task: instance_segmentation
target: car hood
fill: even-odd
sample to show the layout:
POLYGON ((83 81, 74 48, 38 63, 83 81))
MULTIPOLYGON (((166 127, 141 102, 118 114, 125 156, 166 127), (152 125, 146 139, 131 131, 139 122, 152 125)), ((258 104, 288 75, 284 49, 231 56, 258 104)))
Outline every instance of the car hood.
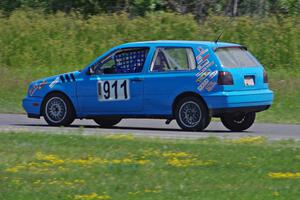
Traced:
POLYGON ((66 82, 75 82, 77 77, 80 73, 80 71, 72 71, 74 72, 70 72, 56 75, 48 77, 47 77, 33 81, 31 84, 50 84, 55 80, 63 83, 66 82))
POLYGON ((60 74, 53 76, 47 77, 31 82, 28 88, 28 93, 26 93, 30 96, 42 96, 48 91, 55 88, 56 85, 60 85, 65 83, 69 83, 76 82, 76 80, 78 76, 80 73, 80 71, 73 71, 75 72, 63 73, 65 74, 60 74))

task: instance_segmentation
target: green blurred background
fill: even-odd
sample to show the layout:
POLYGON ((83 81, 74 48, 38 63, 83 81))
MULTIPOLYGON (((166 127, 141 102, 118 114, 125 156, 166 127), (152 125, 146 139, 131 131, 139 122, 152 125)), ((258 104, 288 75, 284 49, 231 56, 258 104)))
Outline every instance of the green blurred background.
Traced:
POLYGON ((215 40, 218 34, 225 28, 221 41, 243 44, 258 58, 268 71, 270 86, 275 92, 275 103, 268 111, 259 113, 258 119, 263 122, 300 123, 300 0, 194 0, 190 1, 178 0, 135 0, 131 1, 127 0, 108 1, 94 0, 1 0, 0 5, 0 112, 11 113, 22 113, 21 100, 25 96, 28 84, 33 80, 69 71, 81 69, 94 59, 113 46, 127 42, 146 40, 215 40), (227 23, 233 19, 232 23, 227 23))

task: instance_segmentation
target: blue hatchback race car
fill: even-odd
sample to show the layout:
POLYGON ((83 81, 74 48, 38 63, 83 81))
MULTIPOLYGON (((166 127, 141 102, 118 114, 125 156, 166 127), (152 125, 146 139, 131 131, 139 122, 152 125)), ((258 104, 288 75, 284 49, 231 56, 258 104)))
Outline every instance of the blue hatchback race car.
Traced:
POLYGON ((23 102, 23 106, 29 117, 36 118, 43 116, 49 125, 58 126, 68 126, 76 119, 92 119, 102 127, 110 127, 115 125, 125 118, 153 118, 166 119, 168 124, 174 118, 183 130, 202 131, 209 125, 212 117, 219 117, 226 128, 234 131, 242 131, 247 129, 254 123, 256 113, 268 109, 273 102, 273 92, 269 90, 267 74, 263 67, 245 47, 237 44, 216 42, 190 41, 149 41, 143 42, 128 43, 113 48, 103 54, 82 70, 54 76, 35 81, 30 84, 27 95, 23 102))

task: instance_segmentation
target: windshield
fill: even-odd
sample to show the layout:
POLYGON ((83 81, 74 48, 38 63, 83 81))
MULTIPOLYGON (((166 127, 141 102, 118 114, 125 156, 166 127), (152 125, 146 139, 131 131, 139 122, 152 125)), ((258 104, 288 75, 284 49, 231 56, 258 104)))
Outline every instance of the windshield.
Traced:
POLYGON ((216 54, 219 60, 224 68, 240 68, 253 67, 260 66, 260 65, 256 59, 252 56, 252 54, 245 49, 243 48, 229 47, 227 48, 221 48, 217 49, 216 54))

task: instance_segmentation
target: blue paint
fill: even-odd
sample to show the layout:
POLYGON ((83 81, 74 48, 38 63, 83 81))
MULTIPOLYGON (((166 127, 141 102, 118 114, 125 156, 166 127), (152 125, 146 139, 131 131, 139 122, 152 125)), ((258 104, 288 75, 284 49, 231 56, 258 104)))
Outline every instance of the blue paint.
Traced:
POLYGON ((264 69, 262 65, 246 68, 223 68, 215 53, 215 49, 225 47, 242 47, 241 45, 229 43, 219 43, 200 41, 152 41, 148 42, 137 42, 124 44, 113 48, 96 59, 80 71, 63 74, 65 81, 56 79, 59 75, 41 79, 33 82, 29 85, 28 91, 32 90, 32 86, 37 88, 32 95, 28 93, 23 102, 23 107, 28 114, 41 115, 41 107, 43 100, 48 93, 57 91, 64 93, 71 101, 76 111, 77 118, 83 118, 96 115, 119 115, 149 117, 162 116, 169 117, 173 115, 172 107, 175 99, 180 95, 187 92, 199 94, 203 98, 209 109, 229 108, 271 105, 273 100, 273 92, 268 88, 268 84, 263 82, 263 73, 264 69), (150 71, 151 63, 157 47, 169 47, 192 48, 197 66, 196 69, 179 71, 150 71), (127 55, 119 55, 114 58, 117 61, 116 70, 119 74, 102 74, 88 75, 89 67, 96 64, 111 53, 124 48, 137 48, 148 48, 147 53, 141 51, 134 54, 135 59, 124 65, 127 55), (129 80, 129 86, 130 98, 126 100, 110 101, 99 101, 98 81, 112 80, 129 80), (231 72, 233 79, 234 85, 218 85, 218 71, 231 72), (255 86, 244 86, 244 77, 252 74, 255 78, 255 86), (204 75, 206 77, 199 78, 206 71, 211 72, 204 75), (39 84, 43 82, 43 86, 39 88, 39 84), (56 82, 50 86, 51 83, 56 80, 56 82), (33 105, 37 102, 39 106, 33 105), (143 67, 140 63, 144 63, 143 67))

